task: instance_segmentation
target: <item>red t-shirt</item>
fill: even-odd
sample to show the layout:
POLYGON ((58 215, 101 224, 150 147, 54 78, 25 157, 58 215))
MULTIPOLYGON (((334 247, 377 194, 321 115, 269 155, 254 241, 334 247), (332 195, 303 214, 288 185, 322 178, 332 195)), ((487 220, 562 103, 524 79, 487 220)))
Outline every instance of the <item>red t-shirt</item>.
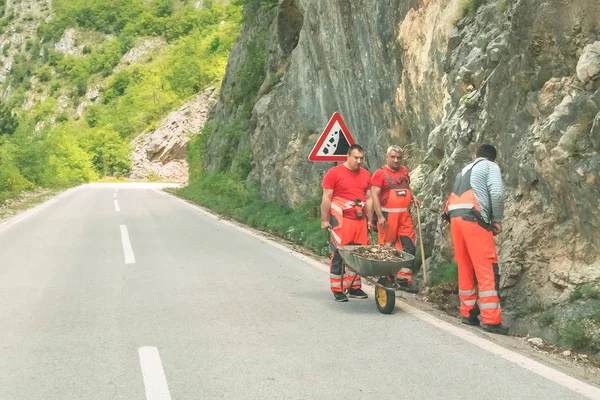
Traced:
POLYGON ((334 189, 333 196, 336 197, 340 197, 347 200, 354 200, 359 199, 364 202, 366 202, 366 193, 371 187, 370 173, 366 169, 362 168, 356 171, 352 171, 343 164, 337 166, 330 169, 325 175, 323 179, 322 187, 326 189, 334 189))
POLYGON ((380 167, 373 175, 371 181, 372 185, 376 186, 381 188, 380 199, 380 203, 382 206, 386 204, 389 198, 389 190, 388 180, 385 174, 389 176, 394 180, 403 178, 407 178, 409 185, 410 183, 409 171, 406 166, 402 166, 399 170, 395 172, 390 169, 386 166, 384 166, 382 171, 380 167))

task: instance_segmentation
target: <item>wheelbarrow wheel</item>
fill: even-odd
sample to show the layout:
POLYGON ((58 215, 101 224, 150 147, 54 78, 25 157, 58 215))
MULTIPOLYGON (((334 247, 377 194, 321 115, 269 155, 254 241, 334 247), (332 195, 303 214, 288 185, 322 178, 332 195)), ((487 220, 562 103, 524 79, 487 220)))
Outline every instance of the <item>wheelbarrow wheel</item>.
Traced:
POLYGON ((393 287, 393 282, 386 278, 380 278, 377 283, 381 286, 375 286, 375 299, 377 307, 380 312, 384 314, 391 314, 395 307, 395 292, 393 289, 391 290, 384 289, 382 286, 391 288, 393 287))

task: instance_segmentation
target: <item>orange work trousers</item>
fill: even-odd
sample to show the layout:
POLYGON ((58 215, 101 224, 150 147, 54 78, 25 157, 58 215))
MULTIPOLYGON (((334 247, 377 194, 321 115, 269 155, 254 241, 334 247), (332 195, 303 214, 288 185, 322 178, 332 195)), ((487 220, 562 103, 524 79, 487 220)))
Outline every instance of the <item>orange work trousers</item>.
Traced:
POLYGON ((475 317, 481 313, 481 319, 484 324, 498 324, 502 322, 501 315, 500 300, 498 296, 499 285, 498 262, 493 234, 474 221, 467 221, 460 217, 451 218, 451 231, 455 257, 458 267, 458 275, 459 297, 461 302, 460 309, 461 314, 466 317, 475 317), (477 280, 478 288, 476 288, 475 279, 477 280))
MULTIPOLYGON (((395 246, 399 250, 404 251, 414 256, 416 251, 415 242, 416 237, 410 212, 383 212, 388 224, 385 228, 378 224, 378 244, 382 245, 386 245, 390 244, 395 246)), ((406 280, 408 284, 412 284, 412 267, 404 267, 398 273, 397 279, 406 280)))
POLYGON ((343 261, 336 246, 341 246, 354 244, 359 245, 368 245, 368 233, 366 219, 355 219, 343 218, 343 223, 333 228, 333 234, 337 238, 330 238, 330 247, 332 251, 332 255, 330 263, 330 286, 332 292, 340 292, 350 288, 355 289, 361 288, 361 277, 353 271, 347 269, 342 274, 342 265, 343 261))

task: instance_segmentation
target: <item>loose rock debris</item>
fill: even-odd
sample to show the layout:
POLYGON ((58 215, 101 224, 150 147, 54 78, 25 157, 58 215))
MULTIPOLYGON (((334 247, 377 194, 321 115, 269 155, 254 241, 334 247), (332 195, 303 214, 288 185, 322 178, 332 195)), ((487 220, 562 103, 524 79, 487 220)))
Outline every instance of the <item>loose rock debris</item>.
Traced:
POLYGON ((407 259, 401 252, 394 248, 389 246, 373 245, 368 246, 362 246, 352 250, 351 253, 371 260, 382 261, 403 261, 407 259))

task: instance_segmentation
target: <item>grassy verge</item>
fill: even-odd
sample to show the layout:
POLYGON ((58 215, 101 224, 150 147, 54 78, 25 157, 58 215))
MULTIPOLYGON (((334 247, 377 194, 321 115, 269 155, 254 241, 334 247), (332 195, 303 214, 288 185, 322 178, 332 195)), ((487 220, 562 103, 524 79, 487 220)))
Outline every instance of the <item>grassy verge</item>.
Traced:
POLYGON ((320 221, 318 217, 313 216, 313 208, 319 206, 319 199, 311 199, 295 209, 285 207, 275 203, 265 201, 261 198, 259 189, 242 181, 233 174, 225 173, 209 173, 200 176, 191 182, 186 188, 168 190, 172 193, 206 207, 220 215, 229 217, 254 228, 273 234, 296 244, 303 246, 318 255, 329 256, 330 252, 327 245, 327 234, 320 227, 320 221))

